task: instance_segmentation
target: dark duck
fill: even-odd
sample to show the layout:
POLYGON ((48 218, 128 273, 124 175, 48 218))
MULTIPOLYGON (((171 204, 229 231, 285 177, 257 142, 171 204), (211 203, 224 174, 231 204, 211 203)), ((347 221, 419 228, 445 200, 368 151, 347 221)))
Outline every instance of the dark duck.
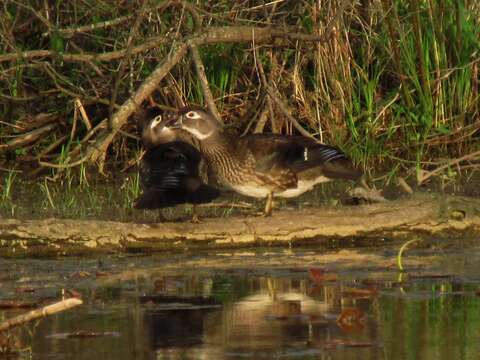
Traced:
POLYGON ((140 109, 135 115, 141 136, 142 145, 146 150, 140 164, 140 175, 143 192, 135 201, 133 206, 137 209, 158 209, 188 203, 193 205, 193 211, 192 222, 199 222, 195 205, 209 202, 216 198, 220 195, 219 191, 215 188, 206 184, 206 168, 199 151, 195 146, 195 140, 189 133, 176 129, 172 129, 168 127, 171 117, 162 115, 158 109, 154 108, 148 110, 140 109))
POLYGON ((244 195, 259 198, 267 198, 264 213, 265 217, 272 214, 274 196, 289 198, 298 196, 303 193, 310 190, 317 184, 339 179, 348 180, 357 180, 362 176, 362 172, 354 167, 352 163, 345 154, 335 147, 319 143, 313 139, 302 136, 292 136, 268 134, 253 134, 238 138, 228 135, 223 129, 221 124, 206 110, 196 107, 187 107, 180 110, 176 121, 169 125, 182 129, 192 135, 199 143, 198 148, 202 156, 218 182, 222 185, 244 195))

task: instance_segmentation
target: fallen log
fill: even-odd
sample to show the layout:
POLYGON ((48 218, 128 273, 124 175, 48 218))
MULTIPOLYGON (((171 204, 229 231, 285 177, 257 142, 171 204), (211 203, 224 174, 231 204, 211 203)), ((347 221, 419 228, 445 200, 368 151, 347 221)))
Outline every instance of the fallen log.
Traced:
POLYGON ((167 222, 150 224, 119 222, 58 219, 30 220, 0 219, 0 256, 25 256, 93 254, 99 252, 146 252, 168 250, 180 250, 196 248, 227 248, 265 246, 290 246, 319 244, 328 245, 334 240, 338 246, 343 239, 349 243, 366 239, 377 240, 410 240, 414 238, 437 239, 459 237, 475 238, 480 232, 480 199, 436 194, 416 194, 403 199, 359 206, 317 207, 299 210, 276 210, 271 218, 237 216, 217 218, 206 218, 202 224, 193 224, 189 222, 167 222))

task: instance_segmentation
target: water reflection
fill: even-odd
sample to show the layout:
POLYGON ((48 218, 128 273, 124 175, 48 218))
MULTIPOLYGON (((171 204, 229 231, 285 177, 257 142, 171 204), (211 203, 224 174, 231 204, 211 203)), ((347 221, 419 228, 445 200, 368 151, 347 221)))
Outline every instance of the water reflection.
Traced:
MULTIPOLYGON (((60 289, 72 288, 84 295, 85 304, 81 308, 44 319, 21 334, 19 347, 31 346, 30 354, 35 358, 64 359, 268 359, 280 358, 323 359, 476 359, 480 350, 480 306, 477 275, 455 275, 422 271, 423 276, 398 276, 397 272, 386 269, 363 271, 349 271, 327 270, 323 267, 259 269, 218 269, 165 271, 154 267, 134 276, 125 276, 121 269, 101 277, 88 276, 79 280, 69 269, 52 274, 50 265, 47 269, 50 286, 45 282, 46 274, 34 269, 36 277, 23 268, 22 285, 38 290, 25 296, 34 297, 38 294, 60 294, 60 289), (87 337, 68 337, 63 334, 80 332, 105 332, 105 336, 87 337)), ((18 284, 18 278, 4 286, 4 298, 19 296, 14 290, 18 284)), ((13 313, 9 310, 4 313, 10 317, 13 313)))

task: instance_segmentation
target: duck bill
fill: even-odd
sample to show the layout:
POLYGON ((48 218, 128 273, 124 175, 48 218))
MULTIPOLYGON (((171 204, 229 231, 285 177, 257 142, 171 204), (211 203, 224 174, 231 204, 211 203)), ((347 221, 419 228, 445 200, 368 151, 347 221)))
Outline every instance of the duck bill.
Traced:
POLYGON ((172 129, 178 129, 182 128, 182 116, 178 116, 178 117, 171 119, 168 123, 168 127, 172 129))

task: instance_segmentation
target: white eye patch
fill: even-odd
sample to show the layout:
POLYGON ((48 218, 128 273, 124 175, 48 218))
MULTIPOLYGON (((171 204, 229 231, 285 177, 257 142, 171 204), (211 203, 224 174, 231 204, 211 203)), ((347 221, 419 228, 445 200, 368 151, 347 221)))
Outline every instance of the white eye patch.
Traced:
POLYGON ((198 119, 202 117, 195 111, 191 111, 187 113, 186 116, 187 117, 191 119, 198 119))
POLYGON ((154 129, 162 120, 162 117, 163 116, 159 115, 155 117, 152 121, 150 125, 150 129, 154 129))

